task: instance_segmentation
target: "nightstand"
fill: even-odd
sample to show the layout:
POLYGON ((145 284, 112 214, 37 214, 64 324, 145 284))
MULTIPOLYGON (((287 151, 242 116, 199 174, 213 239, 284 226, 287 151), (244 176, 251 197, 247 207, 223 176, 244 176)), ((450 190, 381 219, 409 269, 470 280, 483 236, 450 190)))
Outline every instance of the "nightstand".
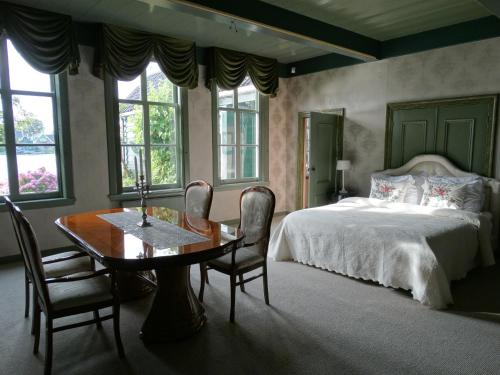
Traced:
POLYGON ((342 199, 355 196, 355 193, 351 191, 350 192, 344 193, 337 192, 332 194, 331 198, 331 202, 334 203, 336 203, 342 199))

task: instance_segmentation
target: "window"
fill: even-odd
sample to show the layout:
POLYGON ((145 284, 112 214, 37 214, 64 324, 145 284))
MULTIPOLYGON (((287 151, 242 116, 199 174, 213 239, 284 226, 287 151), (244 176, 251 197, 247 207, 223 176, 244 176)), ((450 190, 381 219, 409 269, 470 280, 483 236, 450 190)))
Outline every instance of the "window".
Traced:
POLYGON ((112 166, 110 172, 112 196, 134 191, 136 181, 134 159, 140 160, 140 153, 144 158, 141 168, 151 190, 169 190, 182 188, 183 184, 184 169, 183 156, 184 123, 186 115, 182 113, 186 96, 185 89, 181 89, 171 83, 162 71, 156 62, 150 62, 146 69, 141 75, 130 81, 121 81, 107 78, 109 95, 113 95, 111 101, 114 105, 108 106, 108 110, 112 109, 110 115, 111 121, 108 121, 111 137, 110 158, 112 166))
POLYGON ((59 198, 71 198, 70 185, 71 181, 70 168, 69 135, 66 102, 61 100, 66 97, 66 88, 65 73, 58 76, 41 73, 32 68, 17 51, 9 40, 3 38, 0 42, 0 64, 1 68, 0 85, 0 195, 8 195, 15 201, 29 201, 59 198), (64 106, 65 112, 60 111, 64 106))
POLYGON ((238 183, 247 183, 267 180, 267 144, 268 98, 260 95, 253 85, 248 76, 236 90, 213 90, 215 107, 213 123, 214 127, 214 158, 215 184, 220 186, 238 183))

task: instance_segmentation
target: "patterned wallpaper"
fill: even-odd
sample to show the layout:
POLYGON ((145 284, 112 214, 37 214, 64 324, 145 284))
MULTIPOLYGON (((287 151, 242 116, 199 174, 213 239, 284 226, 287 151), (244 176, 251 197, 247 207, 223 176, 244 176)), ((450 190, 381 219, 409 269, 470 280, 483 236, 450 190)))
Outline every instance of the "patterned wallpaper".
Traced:
MULTIPOLYGON (((344 129, 344 158, 349 159, 353 162, 353 169, 346 173, 346 184, 360 195, 369 195, 369 177, 372 172, 383 168, 386 112, 386 103, 496 93, 500 92, 500 37, 486 40, 438 49, 376 62, 355 65, 287 79, 280 82, 280 93, 272 108, 272 125, 280 129, 281 141, 285 142, 285 160, 276 161, 272 159, 272 164, 279 164, 286 169, 286 208, 293 211, 295 207, 298 111, 316 111, 339 108, 345 108, 346 114, 344 129)), ((281 150, 281 142, 277 148, 281 150)))

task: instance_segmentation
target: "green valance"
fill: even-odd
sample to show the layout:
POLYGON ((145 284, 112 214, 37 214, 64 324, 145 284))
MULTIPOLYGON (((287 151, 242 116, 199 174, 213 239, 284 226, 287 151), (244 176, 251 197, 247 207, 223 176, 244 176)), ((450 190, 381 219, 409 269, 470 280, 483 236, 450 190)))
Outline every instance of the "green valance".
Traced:
POLYGON ((254 85, 259 92, 266 95, 276 96, 279 84, 278 63, 276 59, 267 58, 235 51, 213 47, 209 50, 206 82, 206 86, 210 88, 213 81, 220 87, 227 90, 232 89, 236 89, 243 81, 246 75, 248 74, 254 85))
POLYGON ((105 71, 118 80, 129 80, 133 79, 143 72, 153 57, 170 81, 178 86, 191 88, 195 88, 198 83, 198 69, 195 43, 168 37, 111 25, 100 24, 94 67, 94 75, 103 79, 105 71))
POLYGON ((77 73, 80 59, 79 52, 73 29, 72 17, 6 2, 0 2, 0 30, 5 33, 25 60, 38 71, 48 74, 58 74, 68 68, 71 75, 77 73))

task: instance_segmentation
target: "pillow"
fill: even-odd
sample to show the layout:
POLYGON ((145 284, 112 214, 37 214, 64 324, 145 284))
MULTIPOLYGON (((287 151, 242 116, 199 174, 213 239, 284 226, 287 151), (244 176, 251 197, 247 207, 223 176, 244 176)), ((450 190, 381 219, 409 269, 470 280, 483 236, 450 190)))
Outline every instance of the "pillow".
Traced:
POLYGON ((409 185, 408 186, 404 199, 404 203, 407 203, 419 205, 422 199, 424 190, 423 186, 425 182, 425 178, 427 177, 427 173, 421 172, 423 173, 414 174, 410 175, 413 177, 414 182, 409 185))
POLYGON ((371 177, 371 183, 370 198, 374 198, 392 202, 403 202, 407 191, 408 187, 414 183, 413 177, 411 175, 397 176, 392 176, 381 174, 373 174, 371 177))
POLYGON ((483 179, 479 176, 456 177, 440 176, 431 176, 426 178, 424 186, 424 195, 422 199, 421 206, 442 207, 461 209, 478 213, 482 208, 484 197, 484 186, 483 179))

